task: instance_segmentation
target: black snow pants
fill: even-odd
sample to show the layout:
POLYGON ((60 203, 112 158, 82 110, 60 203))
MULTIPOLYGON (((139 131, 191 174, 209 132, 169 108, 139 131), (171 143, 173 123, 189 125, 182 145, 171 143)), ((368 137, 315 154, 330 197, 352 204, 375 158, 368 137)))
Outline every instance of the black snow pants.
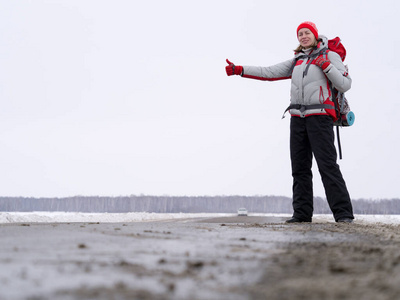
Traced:
POLYGON ((336 222, 339 218, 349 218, 354 219, 351 201, 346 185, 337 162, 337 154, 334 141, 333 121, 331 117, 323 115, 317 115, 304 118, 298 117, 291 117, 290 134, 290 147, 293 182, 293 206, 294 212, 293 217, 306 221, 311 221, 313 213, 313 205, 312 160, 314 154, 324 187, 327 200, 336 222))

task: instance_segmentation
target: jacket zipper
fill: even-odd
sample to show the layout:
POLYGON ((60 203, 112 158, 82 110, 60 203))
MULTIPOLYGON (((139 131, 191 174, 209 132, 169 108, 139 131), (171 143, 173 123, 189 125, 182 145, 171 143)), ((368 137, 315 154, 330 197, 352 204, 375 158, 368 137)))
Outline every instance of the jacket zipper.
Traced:
POLYGON ((307 67, 307 63, 308 65, 309 57, 305 62, 304 64, 303 62, 303 73, 301 85, 302 91, 302 102, 305 106, 306 105, 304 95, 304 84, 305 70, 307 67))

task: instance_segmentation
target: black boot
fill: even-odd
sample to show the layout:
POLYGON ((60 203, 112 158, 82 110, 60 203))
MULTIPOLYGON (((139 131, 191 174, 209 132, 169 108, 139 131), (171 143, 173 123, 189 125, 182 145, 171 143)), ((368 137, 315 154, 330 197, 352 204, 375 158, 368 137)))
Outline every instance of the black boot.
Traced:
POLYGON ((294 217, 292 217, 292 218, 285 221, 285 223, 303 223, 308 222, 306 223, 311 223, 311 221, 308 221, 304 220, 294 217))
POLYGON ((352 223, 353 221, 353 219, 349 218, 341 218, 336 221, 339 223, 352 223))

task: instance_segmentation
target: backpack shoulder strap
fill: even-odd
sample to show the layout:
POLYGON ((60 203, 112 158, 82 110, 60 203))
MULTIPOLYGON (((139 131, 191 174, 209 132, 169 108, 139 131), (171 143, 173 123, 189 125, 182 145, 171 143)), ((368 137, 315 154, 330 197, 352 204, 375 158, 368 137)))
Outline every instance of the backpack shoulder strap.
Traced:
POLYGON ((291 76, 293 72, 293 70, 296 65, 298 60, 299 60, 300 56, 298 56, 294 58, 291 66, 288 72, 288 77, 292 77, 291 76))
POLYGON ((328 49, 323 49, 318 52, 308 55, 306 54, 295 57, 291 66, 288 72, 288 77, 290 77, 292 75, 294 67, 296 66, 297 62, 300 58, 305 58, 310 59, 310 60, 305 70, 304 75, 306 75, 308 71, 309 67, 313 60, 329 51, 328 49))

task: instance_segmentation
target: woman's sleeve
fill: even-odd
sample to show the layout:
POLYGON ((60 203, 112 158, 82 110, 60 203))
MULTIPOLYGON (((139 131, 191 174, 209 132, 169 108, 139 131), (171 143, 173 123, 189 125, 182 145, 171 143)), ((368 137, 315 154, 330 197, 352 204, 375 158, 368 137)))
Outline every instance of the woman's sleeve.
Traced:
POLYGON ((331 62, 330 66, 324 71, 326 75, 336 89, 341 92, 347 92, 351 87, 352 80, 348 73, 347 69, 343 63, 339 55, 332 51, 328 51, 328 58, 331 62))
POLYGON ((243 72, 242 77, 260 80, 269 81, 287 79, 291 78, 291 74, 292 66, 294 60, 293 59, 271 66, 267 67, 247 66, 243 66, 243 72))

